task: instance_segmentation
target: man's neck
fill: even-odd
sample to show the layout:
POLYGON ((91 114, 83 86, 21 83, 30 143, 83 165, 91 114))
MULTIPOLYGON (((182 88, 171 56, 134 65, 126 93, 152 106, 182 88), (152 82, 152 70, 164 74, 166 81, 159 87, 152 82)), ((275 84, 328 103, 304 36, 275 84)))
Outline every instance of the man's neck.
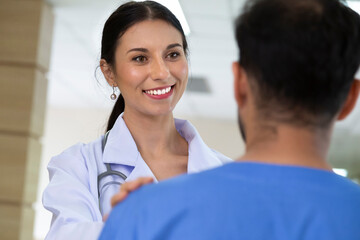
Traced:
POLYGON ((287 125, 280 125, 269 129, 265 129, 253 131, 247 136, 247 145, 245 155, 240 158, 239 161, 250 161, 274 164, 299 166, 329 170, 331 170, 331 166, 326 161, 327 154, 330 140, 330 130, 311 130, 298 127, 294 127, 287 125))

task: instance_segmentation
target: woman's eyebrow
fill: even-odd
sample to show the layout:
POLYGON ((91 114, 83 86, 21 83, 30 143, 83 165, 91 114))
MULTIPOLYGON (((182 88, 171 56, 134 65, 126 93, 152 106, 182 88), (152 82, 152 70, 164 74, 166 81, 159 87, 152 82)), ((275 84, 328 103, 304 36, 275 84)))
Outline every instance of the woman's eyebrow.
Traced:
POLYGON ((130 49, 127 53, 135 51, 138 51, 146 53, 149 52, 148 49, 144 48, 132 48, 134 49, 130 49))
POLYGON ((175 47, 182 47, 182 45, 178 43, 174 43, 169 45, 168 45, 167 49, 166 47, 167 50, 175 47))
MULTIPOLYGON (((145 53, 149 52, 149 50, 145 48, 133 48, 129 50, 128 49, 127 54, 134 51, 144 52, 145 53)), ((177 47, 182 47, 182 45, 178 43, 174 43, 169 45, 168 45, 166 49, 168 50, 169 49, 177 47)))

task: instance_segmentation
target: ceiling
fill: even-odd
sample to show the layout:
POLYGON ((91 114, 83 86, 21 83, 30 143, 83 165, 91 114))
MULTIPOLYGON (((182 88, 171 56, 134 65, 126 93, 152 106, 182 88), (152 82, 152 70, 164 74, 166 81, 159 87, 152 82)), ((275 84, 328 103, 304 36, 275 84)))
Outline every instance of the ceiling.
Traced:
MULTIPOLYGON (((111 89, 105 82, 98 67, 100 52, 101 31, 107 17, 124 1, 106 0, 47 0, 54 6, 55 20, 51 62, 49 74, 49 87, 48 102, 50 106, 72 108, 111 108, 113 103, 110 99, 111 89)), ((181 115, 206 117, 222 119, 236 119, 236 106, 233 97, 231 63, 236 59, 238 54, 233 35, 233 21, 245 0, 179 0, 191 30, 188 38, 190 50, 190 77, 197 78, 205 78, 208 82, 210 93, 196 93, 187 91, 174 112, 181 115)), ((360 101, 356 110, 347 120, 339 124, 337 128, 354 129, 354 133, 360 133, 360 105, 360 101)))

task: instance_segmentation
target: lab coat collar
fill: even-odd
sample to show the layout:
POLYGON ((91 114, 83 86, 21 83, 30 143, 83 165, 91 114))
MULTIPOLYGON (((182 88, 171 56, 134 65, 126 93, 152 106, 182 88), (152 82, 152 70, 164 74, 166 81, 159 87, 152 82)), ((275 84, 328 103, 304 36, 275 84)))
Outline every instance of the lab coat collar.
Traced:
POLYGON ((140 177, 146 177, 148 176, 153 178, 156 183, 158 181, 146 163, 142 158, 139 152, 135 142, 132 136, 123 119, 123 112, 118 118, 115 123, 108 136, 107 142, 105 146, 103 159, 104 163, 117 164, 130 166, 134 167, 130 174, 127 176, 126 181, 127 182, 135 180, 140 177))
POLYGON ((195 128, 191 123, 185 120, 175 119, 175 123, 177 130, 181 136, 185 138, 188 143, 189 148, 188 161, 188 173, 193 173, 201 171, 222 165, 223 163, 215 152, 206 145, 202 139, 200 135, 195 128))
POLYGON ((113 127, 109 133, 107 141, 104 149, 103 158, 104 163, 117 164, 121 164, 131 166, 135 166, 137 159, 140 155, 135 142, 133 138, 122 117, 123 112, 117 119, 113 127))
MULTIPOLYGON (((140 176, 153 176, 153 174, 150 169, 142 158, 138 150, 135 142, 123 119, 121 114, 116 121, 108 136, 107 142, 104 151, 103 159, 104 163, 121 164, 135 167, 132 173, 128 177, 129 182, 131 176, 139 176, 136 172, 142 173, 140 176)), ((188 142, 189 149, 188 150, 188 173, 194 173, 214 167, 222 165, 221 161, 214 151, 206 145, 193 125, 189 122, 185 120, 175 119, 175 126, 180 135, 188 142)))

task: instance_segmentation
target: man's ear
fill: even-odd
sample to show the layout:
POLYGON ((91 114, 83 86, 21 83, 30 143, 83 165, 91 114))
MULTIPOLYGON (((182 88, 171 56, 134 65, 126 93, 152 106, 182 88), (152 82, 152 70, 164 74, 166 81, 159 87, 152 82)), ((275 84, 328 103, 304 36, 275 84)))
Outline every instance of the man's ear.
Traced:
POLYGON ((248 79, 247 74, 243 67, 238 63, 240 62, 233 62, 232 67, 233 74, 234 78, 234 93, 235 99, 239 108, 243 107, 246 103, 248 99, 248 79))
POLYGON ((344 119, 351 113, 355 106, 358 98, 359 97, 360 87, 360 81, 356 79, 355 79, 352 84, 346 100, 339 114, 337 119, 339 120, 343 120, 344 119))
POLYGON ((116 87, 117 85, 115 81, 115 75, 112 68, 110 64, 107 63, 105 59, 101 59, 100 62, 100 67, 103 74, 106 80, 110 86, 116 87))

